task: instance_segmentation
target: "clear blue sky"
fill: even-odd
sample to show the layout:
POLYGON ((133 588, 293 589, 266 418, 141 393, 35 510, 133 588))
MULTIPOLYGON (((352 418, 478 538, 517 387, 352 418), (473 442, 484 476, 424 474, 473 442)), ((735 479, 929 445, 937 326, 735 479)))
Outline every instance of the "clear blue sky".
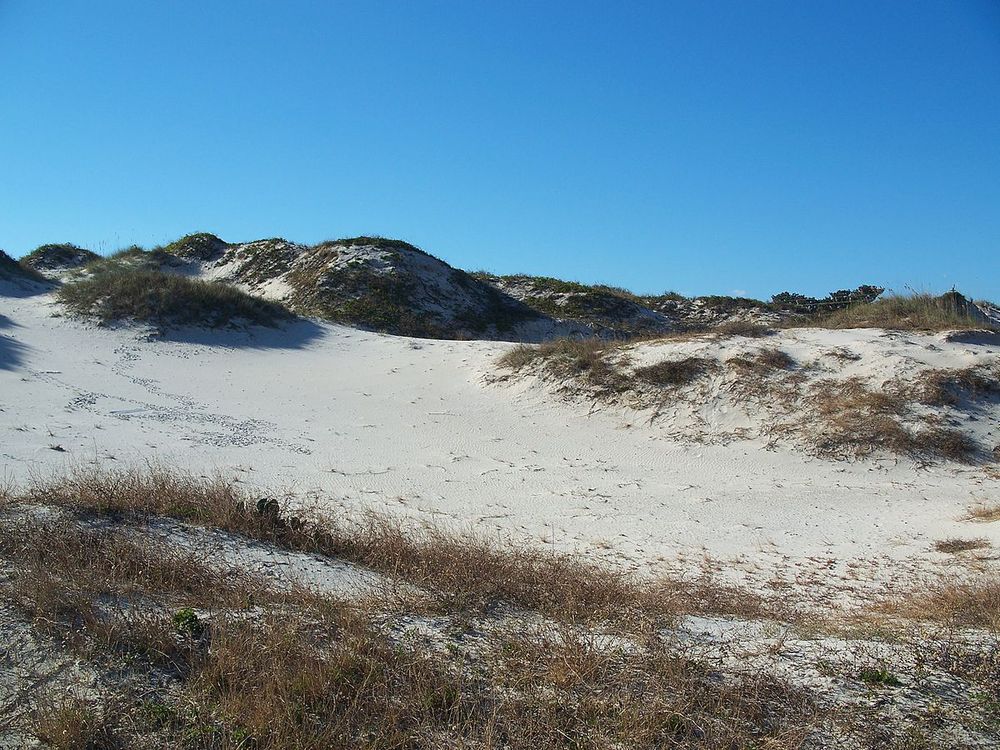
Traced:
POLYGON ((231 242, 278 235, 306 243, 367 232, 406 239, 462 268, 543 274, 617 284, 645 292, 744 293, 765 298, 784 288, 814 294, 867 282, 937 291, 955 285, 973 295, 1000 298, 1000 4, 995 0, 753 0, 668 2, 364 1, 0 0, 0 246, 17 256, 44 242, 70 241, 105 252, 127 244, 161 244, 191 231, 213 231, 231 242))

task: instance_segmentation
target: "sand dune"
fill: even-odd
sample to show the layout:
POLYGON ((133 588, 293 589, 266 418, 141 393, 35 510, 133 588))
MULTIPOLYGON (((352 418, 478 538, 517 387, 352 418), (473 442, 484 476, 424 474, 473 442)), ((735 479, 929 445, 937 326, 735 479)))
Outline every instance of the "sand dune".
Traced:
MULTIPOLYGON (((348 512, 370 507, 493 536, 511 536, 616 561, 635 569, 695 572, 725 561, 725 576, 759 583, 777 576, 806 588, 881 586, 952 563, 952 557, 933 551, 935 540, 972 534, 1000 543, 1000 529, 961 520, 969 506, 995 499, 997 481, 988 468, 944 463, 921 467, 904 458, 845 462, 814 458, 789 446, 766 449, 762 439, 703 445, 677 434, 682 415, 650 422, 642 413, 621 406, 593 410, 530 384, 491 384, 496 358, 511 346, 498 342, 425 340, 380 335, 308 320, 277 329, 220 332, 189 329, 160 336, 133 328, 107 329, 62 316, 48 294, 4 298, 0 351, 0 462, 5 479, 19 481, 55 468, 94 463, 110 467, 155 461, 197 472, 237 474, 256 486, 292 492, 294 502, 317 502, 348 512)), ((997 347, 921 336, 886 337, 874 332, 806 330, 785 335, 795 353, 853 345, 873 367, 924 356, 928 365, 960 367, 996 355, 997 347)))

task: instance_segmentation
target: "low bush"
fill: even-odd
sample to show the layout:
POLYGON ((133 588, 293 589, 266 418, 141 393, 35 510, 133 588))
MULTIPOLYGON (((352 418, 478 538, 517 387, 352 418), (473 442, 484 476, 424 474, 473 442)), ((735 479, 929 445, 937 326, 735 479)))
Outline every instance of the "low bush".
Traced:
POLYGON ((273 325, 290 316, 288 312, 278 304, 253 297, 233 287, 150 270, 120 268, 102 271, 67 283, 59 288, 56 296, 72 312, 97 319, 104 323, 120 320, 134 320, 163 325, 203 325, 215 327, 245 322, 262 325, 273 325))
POLYGON ((43 244, 23 257, 20 262, 24 266, 38 270, 58 269, 76 267, 98 259, 98 255, 92 251, 82 248, 70 243, 43 244))
POLYGON ((574 381, 585 390, 596 395, 608 396, 624 392, 630 387, 631 379, 622 368, 622 362, 609 360, 610 353, 618 350, 618 345, 599 339, 559 339, 544 343, 536 347, 517 347, 502 355, 498 362, 501 367, 517 370, 535 362, 541 365, 543 374, 560 381, 574 381))

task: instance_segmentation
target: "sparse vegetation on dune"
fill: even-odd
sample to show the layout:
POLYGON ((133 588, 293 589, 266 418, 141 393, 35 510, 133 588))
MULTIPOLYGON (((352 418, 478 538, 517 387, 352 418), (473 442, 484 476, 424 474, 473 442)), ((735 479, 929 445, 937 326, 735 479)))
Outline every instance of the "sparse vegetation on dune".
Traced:
POLYGON ((44 244, 24 256, 20 261, 22 265, 37 270, 53 270, 77 267, 97 259, 98 255, 92 251, 82 248, 70 243, 44 244))
POLYGON ((927 749, 954 747, 955 727, 988 736, 989 703, 945 699, 949 711, 925 707, 942 675, 958 681, 956 689, 994 695, 996 635, 940 641, 937 635, 899 629, 900 617, 947 627, 999 628, 1000 599, 996 582, 950 583, 885 604, 891 619, 871 622, 872 633, 885 624, 887 643, 852 630, 850 651, 836 663, 824 659, 815 669, 837 677, 835 690, 803 685, 791 674, 754 666, 760 644, 731 642, 723 650, 747 648, 747 664, 672 635, 681 614, 718 612, 726 623, 771 616, 753 597, 712 584, 658 583, 604 570, 579 559, 512 547, 504 550, 467 537, 421 533, 383 520, 353 523, 311 515, 294 515, 230 483, 158 471, 84 472, 5 490, 0 509, 0 605, 18 611, 52 658, 76 659, 96 675, 84 688, 51 679, 52 693, 32 693, 11 723, 56 747, 366 748, 651 748, 884 748, 886 737, 920 734, 927 749), (186 527, 173 525, 169 534, 147 532, 160 516, 228 531, 225 544, 238 546, 251 541, 362 564, 384 575, 370 595, 284 585, 176 543, 186 527), (884 704, 863 700, 870 690, 916 691, 888 721, 884 704), (920 686, 929 669, 935 676, 927 689, 920 686), (866 648, 899 655, 871 657, 866 648), (854 690, 858 701, 837 705, 854 690))
POLYGON ((678 360, 666 360, 650 365, 642 366, 635 369, 635 376, 641 380, 657 386, 670 387, 678 387, 688 385, 707 374, 718 370, 720 366, 718 360, 702 357, 688 357, 678 360))
POLYGON ((406 595, 348 600, 298 589, 283 593, 246 574, 212 565, 200 556, 180 554, 142 534, 112 528, 89 530, 67 520, 41 521, 4 517, 0 557, 10 573, 0 585, 0 597, 23 611, 37 631, 94 666, 102 682, 82 696, 40 705, 27 729, 58 747, 363 748, 451 748, 646 747, 661 744, 710 748, 797 747, 818 710, 801 692, 765 675, 749 675, 730 682, 714 680, 711 669, 654 638, 630 647, 603 642, 597 634, 553 624, 497 626, 480 636, 463 609, 445 608, 435 618, 452 637, 446 650, 410 629, 406 595))
POLYGON ((262 325, 273 325, 289 316, 279 304, 253 297, 233 287, 145 269, 113 268, 109 270, 99 269, 88 276, 65 283, 57 292, 58 299, 72 312, 107 322, 119 320, 134 320, 163 325, 202 325, 214 327, 231 325, 243 322, 262 325))
POLYGON ((627 391, 630 386, 630 378, 622 366, 623 353, 620 345, 599 339, 559 339, 536 346, 521 345, 502 355, 498 362, 499 367, 516 371, 528 367, 540 366, 542 371, 547 377, 560 381, 567 387, 578 385, 597 395, 607 397, 627 391))
POLYGON ((827 315, 798 322, 798 324, 829 328, 880 328, 900 330, 939 331, 983 328, 989 326, 988 322, 976 315, 972 305, 959 294, 953 293, 937 296, 926 293, 915 293, 908 295, 892 295, 878 299, 872 302, 855 304, 827 315))
MULTIPOLYGON (((710 377, 719 389, 712 398, 729 400, 733 406, 755 411, 769 440, 791 439, 812 453, 832 459, 854 459, 883 454, 908 456, 919 462, 944 460, 965 463, 991 460, 990 447, 983 447, 967 432, 947 424, 927 407, 975 411, 1000 394, 1000 381, 995 364, 952 370, 931 370, 910 378, 877 386, 859 377, 822 379, 814 362, 803 366, 779 346, 753 345, 748 351, 720 360, 703 354, 664 358, 651 364, 633 365, 634 343, 566 339, 535 346, 522 345, 509 350, 496 361, 501 370, 534 374, 556 385, 566 396, 658 410, 664 405, 664 387, 671 388, 671 396, 693 406, 707 397, 705 388, 679 391, 710 377)), ((682 334, 677 341, 712 340, 712 334, 682 334)), ((667 343, 670 337, 652 340, 667 343)), ((849 362, 857 357, 843 356, 849 362)))
POLYGON ((693 583, 642 587, 630 576, 572 558, 512 544, 505 552, 472 537, 452 535, 439 530, 418 530, 369 513, 344 521, 301 511, 294 517, 282 517, 277 504, 262 504, 229 481, 201 479, 166 470, 105 472, 81 470, 49 482, 35 483, 17 497, 21 502, 69 509, 76 513, 139 520, 158 516, 218 528, 285 548, 349 560, 436 591, 446 592, 450 600, 485 611, 505 602, 569 621, 611 620, 624 623, 671 617, 683 608, 709 612, 724 609, 750 614, 761 611, 761 601, 718 585, 708 594, 693 583))
POLYGON ((807 420, 815 419, 816 445, 820 454, 835 457, 864 457, 880 451, 921 459, 943 459, 967 463, 973 461, 980 453, 979 445, 963 432, 924 421, 911 426, 903 420, 911 411, 914 401, 912 395, 903 389, 874 390, 856 377, 841 381, 819 381, 811 390, 809 402, 814 413, 807 420))
POLYGON ((956 370, 934 370, 922 375, 919 399, 922 403, 933 406, 956 405, 966 402, 975 402, 988 398, 1000 396, 1000 365, 975 366, 956 370))

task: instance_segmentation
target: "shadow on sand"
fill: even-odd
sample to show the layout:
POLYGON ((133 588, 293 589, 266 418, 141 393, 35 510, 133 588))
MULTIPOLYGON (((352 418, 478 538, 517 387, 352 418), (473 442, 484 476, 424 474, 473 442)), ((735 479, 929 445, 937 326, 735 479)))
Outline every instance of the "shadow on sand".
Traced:
MULTIPOLYGON (((10 336, 0 333, 0 370, 12 370, 21 365, 28 347, 10 336)), ((0 330, 16 327, 16 324, 3 314, 0 314, 0 330)))
POLYGON ((59 285, 52 282, 37 281, 26 279, 16 279, 0 278, 0 297, 24 298, 36 296, 50 292, 59 285))
POLYGON ((245 328, 222 328, 216 329, 192 327, 165 329, 158 335, 158 340, 218 347, 268 349, 302 349, 323 338, 326 334, 324 327, 314 321, 306 319, 296 319, 273 327, 253 326, 245 328))

